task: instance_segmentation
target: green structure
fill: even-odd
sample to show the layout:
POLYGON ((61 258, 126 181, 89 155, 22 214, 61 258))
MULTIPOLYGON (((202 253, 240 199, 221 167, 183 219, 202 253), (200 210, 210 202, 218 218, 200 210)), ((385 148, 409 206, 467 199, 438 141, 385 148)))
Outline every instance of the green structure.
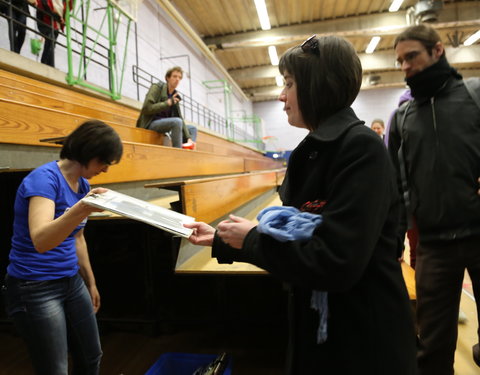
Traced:
POLYGON ((92 0, 74 0, 72 9, 69 9, 69 2, 67 2, 67 9, 65 22, 66 26, 66 31, 68 62, 68 71, 66 79, 69 84, 83 86, 98 92, 109 95, 114 100, 120 99, 124 75, 130 28, 135 19, 137 11, 137 4, 135 0, 118 2, 110 0, 106 0, 106 6, 102 8, 91 9, 92 0), (84 79, 95 52, 99 48, 100 44, 108 49, 108 55, 105 60, 108 68, 109 76, 109 90, 89 84, 84 79), (94 12, 99 24, 92 27, 91 17, 94 12), (79 51, 78 68, 75 67, 74 51, 79 51), (124 25, 123 40, 119 41, 120 29, 124 25), (74 38, 79 35, 78 28, 81 28, 81 41, 74 38))
POLYGON ((248 116, 244 115, 241 117, 235 117, 232 115, 231 100, 232 87, 226 80, 222 79, 218 80, 202 81, 203 85, 209 89, 223 89, 225 117, 226 120, 227 138, 232 141, 242 143, 250 143, 263 144, 261 130, 261 118, 256 115, 248 116), (246 135, 250 133, 253 136, 249 137, 244 136, 239 139, 237 135, 241 132, 235 130, 239 129, 243 126, 243 134, 246 135))

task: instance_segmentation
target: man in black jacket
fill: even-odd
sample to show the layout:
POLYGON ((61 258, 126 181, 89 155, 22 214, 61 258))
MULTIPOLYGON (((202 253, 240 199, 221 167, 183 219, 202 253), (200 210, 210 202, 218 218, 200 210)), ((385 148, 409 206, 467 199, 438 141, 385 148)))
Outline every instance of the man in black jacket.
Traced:
MULTIPOLYGON (((480 197, 477 192, 480 160, 480 109, 470 94, 460 75, 447 63, 444 47, 435 29, 425 25, 417 25, 409 28, 397 36, 394 44, 397 61, 406 77, 413 99, 400 107, 393 118, 389 136, 389 151, 397 169, 398 181, 408 214, 416 220, 419 232, 419 246, 417 250, 416 274, 417 296, 417 320, 419 331, 419 343, 418 362, 420 375, 452 375, 458 330, 457 324, 461 292, 465 269, 469 271, 477 301, 480 297, 480 197)), ((477 343, 473 348, 474 361, 480 366, 479 348, 477 343)), ((400 234, 403 241, 406 228, 404 224, 400 234)))

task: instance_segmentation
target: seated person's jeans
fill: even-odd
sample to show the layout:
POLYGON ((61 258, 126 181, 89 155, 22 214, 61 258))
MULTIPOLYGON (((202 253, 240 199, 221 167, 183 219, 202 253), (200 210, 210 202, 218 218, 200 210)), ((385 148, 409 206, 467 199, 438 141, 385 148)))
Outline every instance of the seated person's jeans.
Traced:
POLYGON ((97 323, 90 296, 82 278, 77 274, 76 276, 44 281, 23 280, 7 275, 5 279, 4 294, 7 314, 14 322, 17 329, 27 344, 34 369, 36 374, 61 375, 68 375, 68 350, 72 354, 73 374, 98 375, 102 353, 97 323))
MULTIPOLYGON (((159 119, 152 121, 148 127, 148 129, 156 131, 164 134, 169 132, 171 139, 173 147, 180 148, 182 147, 182 143, 188 141, 183 139, 183 119, 176 117, 167 118, 159 119)), ((197 136, 197 128, 192 125, 186 125, 189 130, 192 139, 195 143, 197 136)))

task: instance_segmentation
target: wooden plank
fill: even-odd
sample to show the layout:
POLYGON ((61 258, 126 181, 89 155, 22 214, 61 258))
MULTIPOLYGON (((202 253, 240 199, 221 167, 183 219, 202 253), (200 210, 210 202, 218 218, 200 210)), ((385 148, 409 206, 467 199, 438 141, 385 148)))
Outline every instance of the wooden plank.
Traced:
MULTIPOLYGON (((190 244, 187 240, 182 239, 179 251, 177 262, 175 269, 175 273, 200 274, 257 274, 264 275, 268 274, 266 271, 251 264, 240 262, 233 262, 233 264, 219 264, 216 259, 211 258, 211 247, 201 247, 190 244)), ((257 198, 248 205, 242 206, 242 208, 234 212, 238 215, 256 223, 256 218, 261 209, 271 206, 278 206, 282 204, 277 193, 267 194, 257 198)))
POLYGON ((134 119, 138 118, 139 110, 122 105, 105 97, 101 99, 75 91, 75 86, 64 87, 44 82, 30 78, 0 69, 0 84, 14 88, 32 92, 49 97, 62 100, 68 103, 91 107, 101 108, 106 111, 134 119))
MULTIPOLYGON (((83 122, 90 118, 74 114, 70 114, 45 108, 6 101, 0 98, 0 142, 5 143, 32 145, 44 145, 39 139, 66 136, 83 122)), ((121 125, 112 124, 107 122, 110 125, 118 132, 122 140, 126 141, 153 144, 163 144, 163 139, 164 135, 156 132, 144 129, 121 125)))
POLYGON ((281 186, 284 180, 286 173, 286 168, 284 168, 276 172, 277 186, 281 186))
POLYGON ((217 181, 211 181, 189 184, 181 187, 181 199, 183 206, 183 213, 187 215, 195 217, 198 221, 211 222, 221 217, 276 186, 276 176, 275 172, 267 172, 269 173, 249 174, 222 179, 221 183, 217 181))
POLYGON ((99 105, 91 106, 82 105, 75 103, 73 104, 66 101, 66 98, 58 99, 36 93, 23 90, 17 88, 13 88, 0 84, 0 98, 10 102, 32 106, 46 108, 59 112, 83 116, 87 118, 97 119, 112 124, 116 124, 134 127, 136 126, 136 118, 125 117, 118 113, 116 113, 102 109, 99 105))
MULTIPOLYGON (((145 184, 144 187, 147 188, 165 188, 180 187, 184 185, 214 181, 220 181, 225 179, 229 179, 243 176, 248 175, 245 173, 241 173, 239 174, 229 174, 221 176, 209 177, 200 177, 189 179, 181 179, 171 180, 145 184)), ((283 170, 272 170, 268 171, 252 172, 247 172, 248 174, 250 176, 255 174, 270 173, 270 172, 281 173, 283 170)))
POLYGON ((240 157, 234 157, 220 156, 202 152, 186 150, 168 147, 129 142, 123 142, 124 146, 124 154, 120 163, 110 167, 108 173, 103 173, 91 179, 91 184, 95 185, 119 182, 163 179, 184 177, 197 175, 198 176, 204 176, 229 173, 239 173, 243 172, 243 159, 240 157))
POLYGON ((250 158, 246 158, 244 159, 245 163, 245 171, 267 170, 272 169, 277 169, 282 167, 282 163, 280 162, 267 157, 262 157, 264 158, 258 158, 254 159, 250 158))
POLYGON ((402 261, 401 264, 402 271, 403 275, 407 288, 410 300, 416 300, 416 293, 415 274, 415 270, 409 265, 404 261, 402 261))
POLYGON ((241 155, 246 157, 255 158, 264 158, 264 155, 259 151, 251 149, 242 145, 226 139, 220 136, 210 133, 207 130, 200 133, 198 137, 197 142, 198 149, 202 149, 203 151, 210 152, 220 155, 241 155))
POLYGON ((268 274, 266 271, 253 265, 248 263, 236 262, 229 264, 219 264, 216 259, 211 257, 211 247, 204 247, 200 250, 183 264, 175 270, 176 273, 193 274, 205 273, 210 274, 240 274, 249 275, 268 274))

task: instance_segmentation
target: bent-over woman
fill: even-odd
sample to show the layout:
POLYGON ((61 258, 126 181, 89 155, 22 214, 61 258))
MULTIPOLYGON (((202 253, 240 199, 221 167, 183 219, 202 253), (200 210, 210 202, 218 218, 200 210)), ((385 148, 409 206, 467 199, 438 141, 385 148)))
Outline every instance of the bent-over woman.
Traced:
POLYGON ((111 127, 98 120, 90 120, 77 127, 65 140, 60 153, 60 160, 50 162, 35 169, 25 177, 18 189, 14 207, 14 218, 12 242, 5 281, 6 311, 27 344, 34 370, 38 375, 68 375, 68 351, 72 354, 73 374, 98 374, 102 353, 95 314, 100 306, 100 297, 90 263, 83 231, 89 214, 98 210, 79 201, 86 195, 106 191, 101 188, 91 190, 87 180, 108 170, 109 166, 120 161, 123 149, 120 137, 111 127))

